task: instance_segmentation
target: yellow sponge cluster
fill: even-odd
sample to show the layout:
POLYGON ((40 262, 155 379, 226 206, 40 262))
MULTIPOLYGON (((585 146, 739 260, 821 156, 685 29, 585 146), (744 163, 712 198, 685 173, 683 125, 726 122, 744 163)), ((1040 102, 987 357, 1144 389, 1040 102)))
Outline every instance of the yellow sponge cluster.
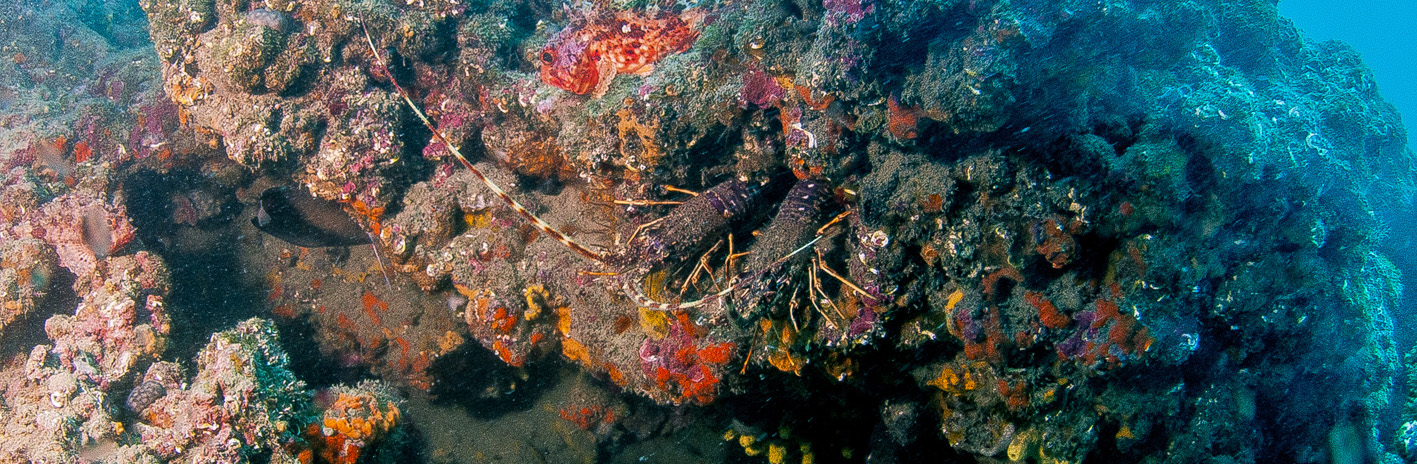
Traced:
POLYGON ((337 434, 355 440, 373 440, 383 436, 397 425, 401 416, 400 411, 392 401, 380 404, 378 400, 368 395, 341 393, 333 405, 324 414, 323 425, 337 434))

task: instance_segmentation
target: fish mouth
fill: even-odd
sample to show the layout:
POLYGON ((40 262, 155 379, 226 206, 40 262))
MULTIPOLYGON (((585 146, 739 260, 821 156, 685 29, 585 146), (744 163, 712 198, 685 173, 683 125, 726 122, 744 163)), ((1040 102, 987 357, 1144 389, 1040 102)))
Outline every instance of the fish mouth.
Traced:
POLYGON ((574 79, 566 73, 543 68, 541 75, 541 80, 545 83, 579 95, 583 95, 589 93, 592 87, 592 81, 574 79))
POLYGON ((592 87, 591 82, 582 82, 577 85, 573 85, 569 87, 575 87, 566 89, 576 94, 583 95, 590 93, 592 87))

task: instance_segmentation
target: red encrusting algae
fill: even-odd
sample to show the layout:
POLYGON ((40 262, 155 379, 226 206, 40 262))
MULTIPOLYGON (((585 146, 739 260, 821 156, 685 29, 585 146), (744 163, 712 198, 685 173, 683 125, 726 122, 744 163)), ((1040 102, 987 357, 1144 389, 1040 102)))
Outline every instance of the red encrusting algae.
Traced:
POLYGON ((1026 301, 1037 309, 1039 313, 1039 319, 1048 329, 1062 329, 1066 327, 1071 323, 1071 319, 1066 315, 1060 312, 1053 303, 1046 298, 1042 293, 1028 291, 1024 293, 1026 301))

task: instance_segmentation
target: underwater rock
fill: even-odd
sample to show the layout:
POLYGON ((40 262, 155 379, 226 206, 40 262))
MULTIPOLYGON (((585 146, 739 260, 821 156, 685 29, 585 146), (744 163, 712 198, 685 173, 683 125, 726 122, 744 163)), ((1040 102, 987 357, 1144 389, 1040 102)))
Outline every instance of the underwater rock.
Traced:
MULTIPOLYGON (((228 156, 253 169, 305 185, 317 198, 338 199, 422 289, 461 297, 447 317, 461 326, 430 328, 392 320, 376 296, 359 310, 316 315, 319 339, 356 367, 372 362, 421 389, 438 340, 468 337, 513 367, 558 354, 595 377, 662 404, 727 402, 725 416, 770 424, 840 411, 833 431, 803 430, 823 442, 905 455, 900 429, 930 430, 916 444, 935 442, 974 460, 1078 461, 1090 456, 1181 462, 1219 454, 1273 461, 1311 460, 1336 423, 1376 429, 1396 360, 1390 345, 1394 277, 1369 238, 1382 227, 1372 209, 1412 196, 1414 159, 1396 117, 1351 49, 1307 41, 1278 17, 1273 4, 830 1, 704 2, 693 8, 625 9, 631 2, 596 4, 597 11, 551 11, 541 2, 315 2, 265 2, 266 11, 193 2, 145 2, 164 67, 166 89, 190 123, 220 135, 228 156), (803 201, 749 188, 787 174, 817 180, 808 209, 839 209, 845 216, 799 215, 803 201), (897 415, 851 396, 885 387, 919 410, 897 415), (1302 421, 1225 409, 1252 401, 1309 418, 1302 421), (1305 373, 1303 393, 1278 394, 1284 371, 1305 373), (459 171, 449 143, 471 158, 477 173, 459 171), (599 253, 576 253, 565 238, 603 245, 599 253), (777 270, 769 269, 806 240, 819 240, 777 270), (759 406, 803 403, 802 390, 818 396, 800 410, 759 406), (1231 384, 1242 372, 1263 372, 1252 386, 1231 384), (776 282, 771 288, 734 278, 760 274, 776 282)), ((318 285, 279 280, 271 278, 277 314, 300 315, 318 285)), ((754 436, 743 450, 784 457, 783 443, 754 436)), ((1389 457, 1374 437, 1366 443, 1374 461, 1389 457)))
POLYGON ((246 12, 243 17, 248 24, 259 26, 276 31, 287 33, 292 31, 296 26, 295 22, 287 15, 278 11, 268 8, 257 8, 246 12))
POLYGON ((0 334, 4 334, 8 325, 32 312, 49 291, 59 269, 57 256, 53 249, 37 238, 21 238, 13 240, 6 240, 0 247, 0 334))
POLYGON ((165 459, 182 459, 191 462, 238 462, 263 452, 276 454, 272 458, 294 459, 280 444, 289 442, 299 435, 311 412, 311 397, 304 384, 287 369, 288 357, 281 347, 273 323, 260 319, 249 319, 232 328, 212 335, 209 343, 197 354, 195 376, 186 383, 186 388, 170 389, 144 411, 145 421, 136 425, 144 446, 154 454, 165 459))
POLYGON ((405 420, 400 409, 404 402, 391 387, 382 382, 365 380, 353 386, 338 385, 322 391, 316 395, 317 401, 329 403, 318 407, 323 410, 322 415, 309 429, 306 436, 313 444, 313 449, 323 462, 338 463, 371 462, 391 462, 400 446, 404 445, 407 438, 403 430, 405 420))
POLYGON ((111 254, 120 250, 135 238, 137 232, 126 214, 126 208, 121 201, 110 204, 87 195, 76 194, 59 198, 44 205, 45 216, 41 224, 46 242, 53 246, 58 254, 60 264, 79 276, 90 275, 96 266, 111 254))
POLYGON ((286 45, 287 36, 283 30, 272 28, 263 24, 246 21, 236 23, 231 31, 229 36, 221 39, 219 53, 222 57, 227 79, 250 93, 264 88, 264 84, 262 71, 286 45))
POLYGON ((119 400, 112 385, 133 382, 136 368, 154 361, 165 350, 170 324, 164 305, 164 297, 168 292, 169 278, 165 265, 155 256, 143 251, 130 256, 111 257, 102 276, 90 276, 74 283, 81 300, 73 313, 54 315, 45 321, 44 330, 50 342, 32 347, 24 363, 11 368, 6 373, 6 414, 0 421, 0 425, 6 432, 6 440, 0 440, 0 461, 21 462, 50 460, 75 461, 82 451, 81 436, 93 441, 115 441, 124 435, 124 429, 109 405, 119 400))
POLYGON ((160 382, 148 380, 139 384, 131 390, 126 399, 125 404, 130 411, 141 414, 152 404, 161 397, 166 395, 166 387, 160 382))

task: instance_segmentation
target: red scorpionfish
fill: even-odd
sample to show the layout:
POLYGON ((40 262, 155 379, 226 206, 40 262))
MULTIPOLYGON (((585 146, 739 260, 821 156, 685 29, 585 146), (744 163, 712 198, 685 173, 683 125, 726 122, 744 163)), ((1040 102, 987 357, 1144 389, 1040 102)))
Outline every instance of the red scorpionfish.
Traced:
POLYGON ((613 78, 619 74, 649 75, 654 69, 654 63, 667 56, 686 51, 698 37, 697 27, 704 16, 695 9, 679 14, 663 12, 652 15, 646 12, 624 11, 607 14, 593 12, 575 20, 567 27, 553 36, 539 54, 541 82, 578 94, 587 94, 593 92, 597 98, 607 91, 613 78))

